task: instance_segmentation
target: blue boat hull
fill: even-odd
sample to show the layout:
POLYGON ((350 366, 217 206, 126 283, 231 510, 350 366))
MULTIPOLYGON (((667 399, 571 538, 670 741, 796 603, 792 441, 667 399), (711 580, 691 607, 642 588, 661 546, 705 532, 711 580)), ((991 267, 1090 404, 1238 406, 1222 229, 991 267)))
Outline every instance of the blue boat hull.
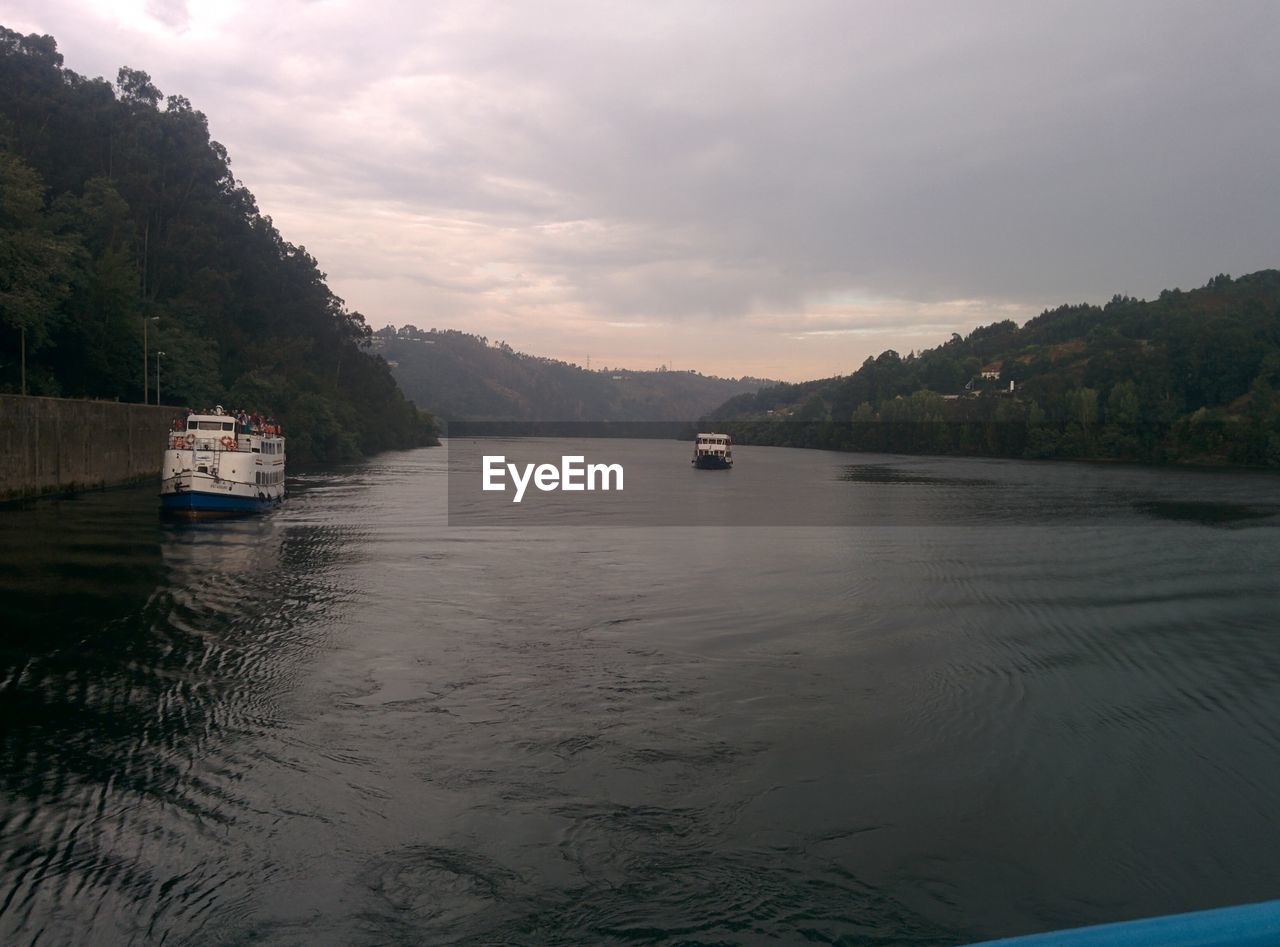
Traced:
POLYGON ((1280 899, 1266 902, 1171 915, 988 941, 973 947, 1273 947, 1280 942, 1280 899))
POLYGON ((265 511, 279 505, 280 501, 266 500, 248 497, 185 491, 180 493, 161 494, 161 508, 163 512, 177 515, 196 516, 211 516, 249 514, 265 511))

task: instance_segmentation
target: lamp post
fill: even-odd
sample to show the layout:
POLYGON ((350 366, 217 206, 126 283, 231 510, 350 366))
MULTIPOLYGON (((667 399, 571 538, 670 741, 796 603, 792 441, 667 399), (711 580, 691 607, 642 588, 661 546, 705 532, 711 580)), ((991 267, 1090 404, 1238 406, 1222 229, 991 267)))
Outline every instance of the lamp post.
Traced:
POLYGON ((148 322, 159 322, 159 316, 149 317, 143 315, 143 388, 144 404, 149 403, 148 355, 148 322))
POLYGON ((156 362, 156 404, 161 405, 161 358, 167 354, 163 351, 157 350, 155 354, 156 362))

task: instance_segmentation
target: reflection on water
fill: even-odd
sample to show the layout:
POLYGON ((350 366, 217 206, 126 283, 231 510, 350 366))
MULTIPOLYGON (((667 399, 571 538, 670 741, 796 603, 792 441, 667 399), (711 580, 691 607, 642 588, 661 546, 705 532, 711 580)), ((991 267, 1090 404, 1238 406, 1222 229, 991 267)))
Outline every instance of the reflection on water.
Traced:
POLYGON ((1227 525, 1247 521, 1268 519, 1276 516, 1275 509, 1259 508, 1239 503, 1200 501, 1148 501, 1137 504, 1138 508, 1156 518, 1212 525, 1227 525))
POLYGON ((859 464, 844 466, 840 474, 840 479, 858 483, 919 484, 968 486, 997 486, 997 481, 988 479, 969 477, 944 476, 936 473, 909 472, 888 464, 859 464))
POLYGON ((55 939, 77 940, 77 926, 102 912, 131 935, 151 936, 157 923, 194 923, 217 903, 212 897, 238 872, 215 853, 206 865, 190 863, 192 839, 226 830, 260 804, 240 788, 253 757, 242 755, 239 741, 259 739, 282 724, 280 702, 292 686, 297 667, 320 637, 313 624, 339 608, 345 591, 325 579, 325 568, 347 544, 333 528, 284 528, 271 517, 192 525, 160 522, 150 488, 81 496, 7 512, 4 523, 0 588, 6 612, 0 704, 7 727, 0 745, 0 782, 6 795, 4 929, 49 931, 50 919, 79 907, 55 939))
POLYGON ((94 494, 0 513, 0 721, 0 941, 112 940, 313 943, 739 942, 766 939, 932 944, 1274 897, 1280 785, 1280 601, 1274 480, 1252 476, 874 457, 848 471, 848 456, 741 448, 742 477, 701 480, 732 510, 734 484, 803 482, 813 522, 850 502, 930 511, 875 528, 448 528, 442 451, 416 451, 301 480, 288 506, 263 518, 200 524, 160 523, 151 489, 94 494))

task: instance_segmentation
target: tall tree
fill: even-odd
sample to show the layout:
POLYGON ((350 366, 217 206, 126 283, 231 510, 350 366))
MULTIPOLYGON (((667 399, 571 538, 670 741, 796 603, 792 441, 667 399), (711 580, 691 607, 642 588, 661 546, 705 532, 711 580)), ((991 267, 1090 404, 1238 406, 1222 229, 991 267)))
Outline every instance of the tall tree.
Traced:
MULTIPOLYGON (((0 322, 16 340, 20 385, 24 393, 28 390, 27 363, 29 355, 50 344, 59 304, 68 294, 73 241, 58 236, 44 205, 43 186, 38 174, 15 155, 0 150, 0 322)), ((56 384, 42 374, 39 388, 44 391, 56 390, 56 384)))

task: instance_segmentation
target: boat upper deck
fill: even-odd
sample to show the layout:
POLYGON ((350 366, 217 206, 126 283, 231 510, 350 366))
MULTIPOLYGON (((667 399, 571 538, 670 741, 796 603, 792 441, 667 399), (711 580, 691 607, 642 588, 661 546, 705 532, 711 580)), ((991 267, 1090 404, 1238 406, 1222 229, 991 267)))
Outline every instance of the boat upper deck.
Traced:
POLYGON ((217 411, 210 413, 191 413, 184 419, 175 419, 170 436, 169 449, 244 451, 267 454, 284 454, 284 439, 277 424, 271 419, 240 413, 236 415, 217 411))

